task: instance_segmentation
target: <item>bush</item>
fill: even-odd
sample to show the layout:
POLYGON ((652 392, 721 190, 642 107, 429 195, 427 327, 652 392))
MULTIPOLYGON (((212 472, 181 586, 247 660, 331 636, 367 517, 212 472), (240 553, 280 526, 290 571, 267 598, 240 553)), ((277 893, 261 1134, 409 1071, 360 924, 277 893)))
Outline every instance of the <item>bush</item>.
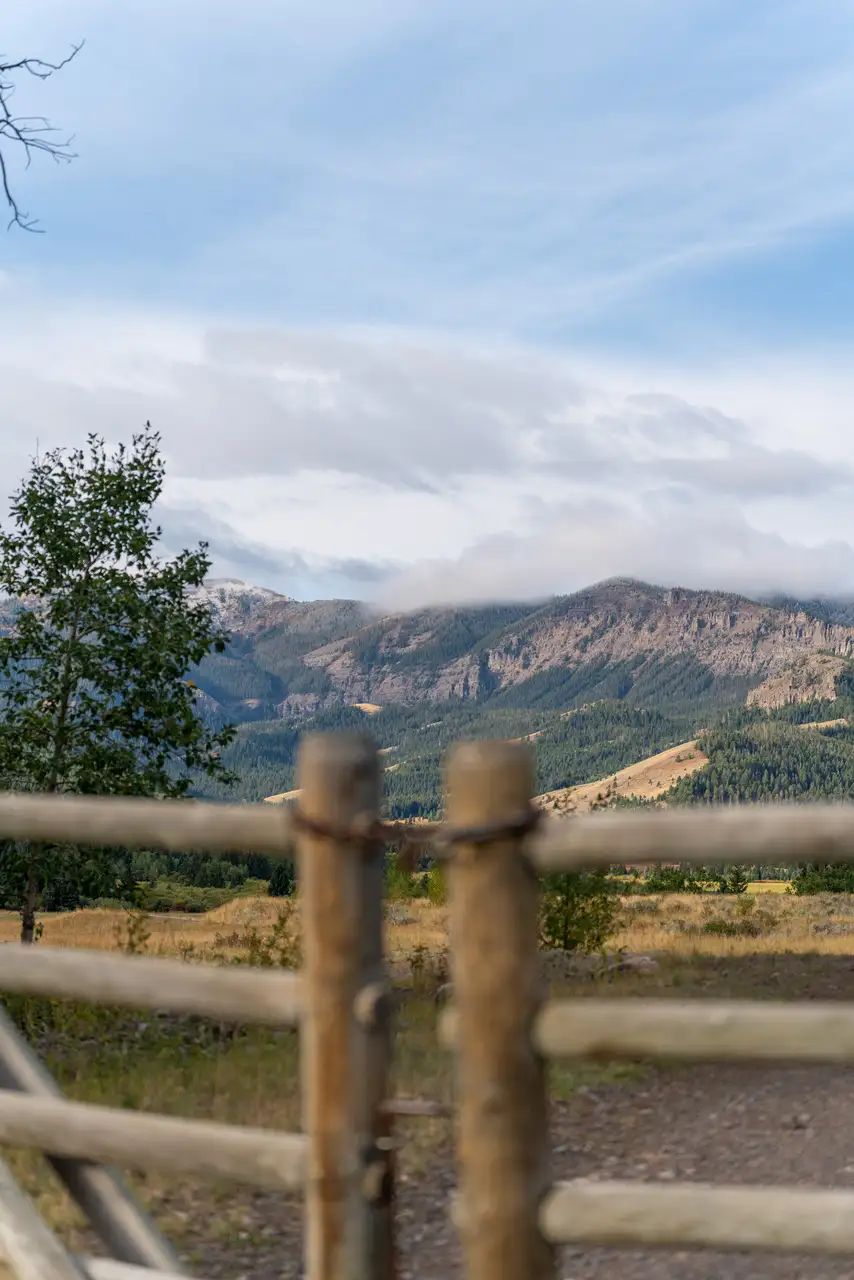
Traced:
POLYGON ((386 854, 384 869, 384 889, 386 899, 390 901, 404 901, 416 896, 416 883, 414 877, 397 852, 390 852, 386 854))
POLYGON ((288 859, 283 859, 276 862, 273 867, 268 883, 267 890, 269 896, 278 897, 289 897, 293 895, 296 887, 294 865, 288 859))
POLYGON ((439 863, 434 863, 427 873, 426 878, 427 898, 433 905, 440 906, 446 905, 447 900, 447 882, 444 869, 439 863))
POLYGON ((654 894, 667 893, 699 893, 704 891, 704 883, 698 877, 694 870, 689 868, 663 866, 654 869, 634 886, 634 892, 654 894))
POLYGON ((721 886, 721 891, 730 894, 740 895, 746 893, 749 883, 749 879, 743 866, 737 865, 732 865, 728 870, 726 876, 722 879, 721 886))
POLYGON ((212 910, 232 900, 236 896, 233 890, 218 888, 201 888, 174 881, 160 880, 151 886, 144 886, 140 892, 140 906, 148 912, 159 913, 179 912, 191 914, 202 913, 212 910))
POLYGON ((790 884, 790 891, 798 895, 810 895, 822 893, 854 893, 854 864, 845 864, 813 865, 801 866, 790 884))
POLYGON ((588 952, 600 950, 614 931, 620 906, 613 884, 603 872, 576 872, 572 873, 552 873, 541 880, 540 934, 542 944, 549 949, 588 952))
MULTIPOLYGON (((275 922, 265 935, 253 927, 239 938, 240 952, 231 958, 230 963, 234 965, 244 964, 257 967, 299 968, 302 962, 302 945, 295 904, 289 901, 280 908, 275 922)), ((217 943, 232 942, 218 937, 217 943)))
POLYGON ((701 932, 708 935, 728 937, 759 937, 763 932, 763 923, 759 920, 755 920, 748 917, 734 920, 717 918, 706 921, 701 927, 701 932))

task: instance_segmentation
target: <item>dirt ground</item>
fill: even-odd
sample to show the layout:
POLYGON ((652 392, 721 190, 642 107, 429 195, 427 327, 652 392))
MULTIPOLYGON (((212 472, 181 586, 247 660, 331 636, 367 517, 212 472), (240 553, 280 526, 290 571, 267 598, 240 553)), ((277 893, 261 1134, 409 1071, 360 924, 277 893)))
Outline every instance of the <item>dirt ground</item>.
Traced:
MULTIPOLYGON (((854 1188, 854 1068, 616 1067, 554 1068, 552 1084, 552 1145, 554 1178, 593 1177, 854 1188)), ((764 893, 755 904, 714 895, 626 900, 618 945, 659 956, 658 970, 597 979, 547 970, 557 995, 844 1000, 854 998, 854 898, 839 894, 806 899, 764 893)), ((105 1052, 95 1027, 96 1056, 84 1044, 80 1063, 68 1061, 62 1083, 72 1096, 85 1100, 292 1129, 298 1124, 297 1045, 249 1041, 212 1053, 191 1045, 176 1058, 174 1046, 141 1074, 132 1058, 114 1055, 93 1075, 105 1052)), ((297 1280, 301 1275, 301 1205, 272 1194, 150 1177, 134 1181, 195 1275, 213 1280, 297 1280)), ((448 1121, 408 1120, 398 1127, 402 1145, 398 1188, 399 1280, 462 1280, 462 1257, 446 1208, 456 1181, 452 1128, 448 1121)), ((558 1263, 563 1280, 854 1280, 854 1262, 785 1257, 565 1250, 558 1263)), ((436 1045, 433 996, 413 1002, 396 1048, 398 1094, 451 1100, 450 1065, 436 1045), (423 1024, 416 1015, 423 1004, 430 1011, 423 1024)), ((274 903, 245 901, 195 919, 153 922, 151 951, 230 949, 233 935, 250 926, 267 927, 274 903)), ((446 938, 444 912, 426 903, 391 904, 391 953, 399 956, 441 952, 446 938)), ((52 945, 116 946, 116 921, 106 913, 78 913, 46 922, 52 945)), ((62 1209, 23 1155, 12 1152, 13 1166, 62 1230, 62 1209)), ((95 1253, 95 1242, 77 1237, 74 1245, 95 1253)))
MULTIPOLYGON (((854 1188, 854 1069, 816 1068, 767 1069, 704 1066, 630 1069, 622 1081, 593 1080, 552 1105, 553 1170, 556 1178, 593 1177, 665 1182, 678 1179, 712 1182, 854 1188)), ((750 995, 789 999, 848 999, 854 992, 854 956, 765 956, 701 959, 663 970, 653 978, 639 976, 605 985, 587 983, 591 994, 718 997, 750 995)), ((230 1195, 222 1219, 211 1218, 199 1229, 190 1224, 182 1245, 197 1274, 210 1277, 297 1280, 301 1275, 301 1230, 299 1204, 284 1205, 277 1196, 258 1194, 238 1203, 230 1195)), ((802 1280, 854 1280, 854 1262, 776 1256, 564 1250, 557 1274, 564 1280, 802 1280)), ((448 1125, 434 1128, 433 1140, 414 1161, 404 1153, 398 1198, 400 1280, 461 1280, 463 1273, 458 1243, 445 1211, 455 1180, 452 1134, 448 1125)), ((191 1207, 177 1199, 161 1208, 182 1217, 191 1207)), ((417 1137, 417 1121, 409 1121, 401 1136, 417 1137)))

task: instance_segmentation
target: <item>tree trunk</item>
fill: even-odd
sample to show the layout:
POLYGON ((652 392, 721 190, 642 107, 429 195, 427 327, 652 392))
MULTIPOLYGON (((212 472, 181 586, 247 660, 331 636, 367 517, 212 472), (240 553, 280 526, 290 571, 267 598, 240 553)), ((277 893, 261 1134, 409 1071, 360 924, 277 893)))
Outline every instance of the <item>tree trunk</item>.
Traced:
POLYGON ((23 904, 21 912, 21 944, 32 944, 35 940, 35 916, 38 899, 38 874, 36 861, 33 857, 29 863, 23 904))

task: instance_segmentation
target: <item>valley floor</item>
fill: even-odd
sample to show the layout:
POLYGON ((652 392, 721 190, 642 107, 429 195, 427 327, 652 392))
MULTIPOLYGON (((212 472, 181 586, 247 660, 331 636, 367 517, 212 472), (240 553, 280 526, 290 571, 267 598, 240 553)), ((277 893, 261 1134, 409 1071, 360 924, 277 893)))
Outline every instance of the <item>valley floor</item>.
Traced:
MULTIPOLYGON (((854 1188, 854 1070, 814 1068, 767 1069, 702 1067, 639 1070, 622 1080, 590 1082, 555 1103, 552 1112, 553 1169, 556 1177, 626 1178, 667 1183, 674 1179, 703 1182, 854 1188)), ((851 1280, 854 1262, 778 1256, 564 1250, 557 1273, 564 1280, 774 1280, 851 1280)), ((744 959, 695 961, 691 966, 665 967, 654 983, 656 995, 747 995, 790 998, 845 999, 854 995, 854 962, 846 957, 763 956, 744 959)), ((463 1280, 460 1250, 445 1211, 456 1178, 451 1135, 446 1126, 412 1165, 406 1159, 398 1200, 400 1280, 463 1280)), ((301 1224, 298 1204, 283 1207, 276 1196, 260 1196, 244 1205, 246 1241, 214 1239, 210 1231, 197 1237, 193 1251, 200 1274, 226 1278, 250 1273, 258 1280, 296 1280, 300 1275, 301 1224)), ((626 994, 623 984, 595 991, 626 994)))
MULTIPOLYGON (((854 1187, 854 1069, 807 1067, 793 1069, 590 1065, 584 1068, 554 1067, 551 1080, 553 1176, 837 1187, 854 1187)), ((763 893, 754 907, 715 895, 626 900, 621 944, 658 955, 658 969, 591 980, 572 965, 547 964, 555 993, 602 997, 623 996, 848 1000, 854 998, 854 899, 841 895, 806 899, 763 893), (706 923, 724 920, 738 927, 760 914, 758 934, 705 932, 706 923)), ((27 1029, 70 1097, 179 1114, 292 1129, 299 1120, 298 1044, 294 1033, 253 1032, 224 1040, 212 1029, 168 1020, 159 1028, 131 1015, 95 1015, 77 1006, 34 1017, 27 1029)), ((275 1195, 163 1177, 133 1180, 194 1274, 216 1280, 296 1280, 301 1276, 301 1205, 275 1195)), ((401 1095, 453 1100, 452 1064, 437 1045, 435 988, 443 978, 444 911, 421 902, 389 903, 390 940, 398 978, 408 984, 396 1037, 396 1092, 401 1095)), ((410 1119, 399 1124, 399 1280, 463 1280, 459 1247, 447 1216, 447 1200, 457 1181, 450 1121, 410 1119)), ((562 1280, 802 1280, 854 1280, 854 1262, 711 1254, 638 1254, 598 1250, 563 1252, 558 1273, 562 1280)), ((205 917, 152 920, 149 950, 198 955, 242 949, 247 929, 269 926, 280 902, 242 900, 205 917)), ((18 1151, 10 1153, 13 1167, 55 1226, 79 1247, 96 1248, 41 1161, 18 1151)), ((82 912, 46 919, 45 943, 112 947, 121 942, 122 914, 82 912)), ((13 921, 2 922, 2 936, 12 936, 13 921)))

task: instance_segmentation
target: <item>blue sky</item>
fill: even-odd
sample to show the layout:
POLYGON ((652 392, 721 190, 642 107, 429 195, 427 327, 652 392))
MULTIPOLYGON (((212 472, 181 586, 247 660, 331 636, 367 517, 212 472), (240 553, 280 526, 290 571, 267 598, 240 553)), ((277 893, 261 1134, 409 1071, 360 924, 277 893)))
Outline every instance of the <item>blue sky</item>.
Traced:
POLYGON ((331 591, 411 602, 566 590, 612 571, 737 589, 854 590, 854 440, 849 425, 854 294, 854 7, 839 0, 740 4, 660 0, 536 1, 468 0, 243 0, 30 1, 4 20, 4 53, 55 57, 85 37, 80 57, 51 82, 22 82, 15 105, 76 135, 73 165, 11 166, 17 195, 46 233, 0 237, 0 297, 17 322, 0 337, 0 473, 12 488, 34 441, 72 444, 88 426, 120 439, 148 417, 162 429, 171 472, 163 510, 168 539, 210 536, 218 567, 301 596, 331 591))

